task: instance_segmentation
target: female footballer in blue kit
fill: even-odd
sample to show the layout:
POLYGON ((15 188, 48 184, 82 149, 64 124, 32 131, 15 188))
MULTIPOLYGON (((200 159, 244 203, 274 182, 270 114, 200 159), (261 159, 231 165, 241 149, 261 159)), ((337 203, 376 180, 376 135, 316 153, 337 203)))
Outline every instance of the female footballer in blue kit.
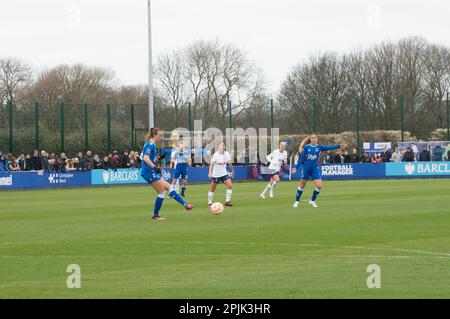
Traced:
POLYGON ((292 172, 294 173, 298 170, 302 169, 302 176, 296 195, 296 199, 293 207, 298 207, 301 195, 308 180, 312 179, 315 185, 315 189, 311 198, 309 204, 316 208, 318 207, 315 201, 322 188, 321 169, 319 156, 322 151, 334 150, 339 148, 343 149, 347 148, 347 144, 338 144, 330 146, 319 145, 317 135, 310 135, 310 144, 306 145, 301 152, 301 156, 292 172))
POLYGON ((151 128, 145 139, 146 141, 141 154, 142 163, 141 174, 144 179, 153 187, 158 194, 155 203, 152 219, 157 221, 165 219, 159 216, 159 212, 161 208, 167 191, 169 192, 169 196, 184 206, 186 210, 191 210, 194 206, 186 203, 175 190, 173 186, 164 180, 161 175, 161 169, 159 166, 159 161, 157 153, 156 144, 163 139, 163 130, 159 128, 151 128))
POLYGON ((177 145, 177 146, 171 157, 171 165, 174 170, 173 181, 172 179, 172 184, 175 188, 178 184, 178 181, 181 176, 182 182, 181 193, 179 194, 185 198, 186 187, 188 180, 188 168, 191 164, 191 153, 185 150, 185 146, 181 143, 177 145))

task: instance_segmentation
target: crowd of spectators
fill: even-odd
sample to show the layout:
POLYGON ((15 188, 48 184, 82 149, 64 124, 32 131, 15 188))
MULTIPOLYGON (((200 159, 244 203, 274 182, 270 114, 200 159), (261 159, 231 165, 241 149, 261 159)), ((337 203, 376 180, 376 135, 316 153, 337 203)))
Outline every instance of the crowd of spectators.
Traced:
MULTIPOLYGON (((78 152, 74 158, 68 158, 64 152, 60 154, 53 153, 49 153, 44 150, 40 151, 35 150, 32 154, 22 154, 17 158, 10 154, 5 154, 0 151, 0 172, 8 171, 12 172, 23 171, 86 171, 94 169, 108 169, 131 168, 139 169, 141 166, 140 152, 136 151, 124 151, 122 155, 115 151, 100 159, 99 154, 94 154, 89 149, 86 153, 78 152)), ((354 147, 351 152, 347 151, 330 151, 322 154, 320 160, 322 164, 369 163, 398 162, 431 161, 435 161, 450 160, 450 150, 447 150, 440 145, 436 145, 431 152, 430 147, 422 149, 420 152, 409 146, 405 151, 401 152, 397 147, 393 153, 390 149, 384 147, 380 153, 363 153, 362 157, 354 147)), ((192 149, 191 158, 193 166, 203 166, 207 165, 201 153, 192 149)), ((248 154, 245 151, 234 156, 235 163, 249 164, 248 154)), ((169 155, 165 160, 167 165, 169 155)))
POLYGON ((15 172, 20 171, 86 171, 94 169, 107 169, 130 168, 140 168, 141 164, 139 153, 136 151, 125 151, 120 155, 116 150, 101 159, 98 154, 94 154, 89 149, 86 153, 78 152, 75 157, 68 158, 64 152, 59 154, 53 153, 49 153, 44 150, 40 151, 35 150, 32 154, 22 154, 17 158, 10 154, 4 154, 0 152, 0 172, 5 171, 15 172))

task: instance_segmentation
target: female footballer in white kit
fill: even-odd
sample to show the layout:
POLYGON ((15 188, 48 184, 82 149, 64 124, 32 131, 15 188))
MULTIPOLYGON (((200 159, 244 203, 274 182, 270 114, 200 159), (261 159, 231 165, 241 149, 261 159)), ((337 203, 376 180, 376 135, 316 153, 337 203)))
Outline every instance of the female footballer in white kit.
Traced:
POLYGON ((231 156, 229 152, 225 151, 225 143, 219 143, 218 151, 214 153, 211 159, 210 164, 208 178, 211 179, 211 185, 210 189, 208 193, 208 204, 210 207, 213 202, 213 198, 217 185, 221 182, 225 184, 227 188, 226 193, 226 200, 224 204, 226 206, 232 206, 231 200, 232 190, 232 182, 231 178, 235 175, 233 164, 232 166, 231 156), (231 170, 231 177, 230 175, 227 170, 227 165, 229 165, 231 170))
POLYGON ((265 194, 268 190, 270 198, 273 198, 273 191, 276 186, 280 181, 279 173, 280 173, 282 165, 287 163, 287 159, 286 144, 285 142, 280 142, 279 149, 275 150, 270 154, 266 157, 270 164, 268 169, 272 170, 271 177, 269 184, 268 184, 260 195, 261 198, 265 199, 265 194))

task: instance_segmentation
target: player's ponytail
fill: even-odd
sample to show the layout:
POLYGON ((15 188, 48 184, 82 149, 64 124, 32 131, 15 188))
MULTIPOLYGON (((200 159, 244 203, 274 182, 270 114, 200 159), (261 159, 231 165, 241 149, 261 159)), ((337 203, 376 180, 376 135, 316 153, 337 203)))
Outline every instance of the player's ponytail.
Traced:
POLYGON ((145 138, 146 143, 149 139, 156 137, 155 136, 162 130, 159 128, 151 128, 149 132, 147 134, 145 138))

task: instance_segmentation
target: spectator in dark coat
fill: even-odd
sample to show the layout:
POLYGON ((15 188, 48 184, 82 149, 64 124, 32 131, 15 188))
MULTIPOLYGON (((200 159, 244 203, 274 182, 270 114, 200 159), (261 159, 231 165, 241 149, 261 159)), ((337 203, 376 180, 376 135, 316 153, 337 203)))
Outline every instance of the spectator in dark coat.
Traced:
POLYGON ((111 161, 109 157, 110 156, 105 156, 102 162, 101 168, 105 170, 111 169, 112 168, 111 161))
POLYGON ((369 153, 364 153, 362 162, 365 163, 371 163, 372 161, 372 159, 369 153))
POLYGON ((415 155, 411 147, 408 147, 408 148, 404 154, 403 157, 402 161, 405 162, 414 162, 415 160, 415 155))
POLYGON ((38 151, 36 149, 33 153, 33 157, 31 159, 31 170, 38 171, 43 169, 42 164, 41 158, 38 151))
POLYGON ((437 144, 434 148, 432 154, 432 161, 442 161, 442 159, 445 149, 440 145, 442 144, 437 144))
POLYGON ((32 164, 32 162, 30 154, 27 154, 25 157, 24 171, 31 171, 33 169, 32 164))
POLYGON ((92 151, 88 150, 86 153, 86 155, 83 159, 83 169, 86 170, 92 170, 94 166, 94 160, 92 156, 92 151))
POLYGON ((111 168, 117 170, 115 169, 120 168, 121 163, 121 159, 117 151, 114 151, 111 158, 110 157, 111 168))
POLYGON ((333 163, 336 164, 342 164, 343 162, 343 158, 341 154, 342 153, 335 153, 333 160, 333 163))
POLYGON ((326 160, 327 164, 333 164, 334 162, 335 155, 334 152, 328 151, 327 154, 326 160))
POLYGON ((429 148, 424 148, 419 154, 419 161, 423 162, 430 161, 431 157, 431 156, 429 148))
POLYGON ((4 154, 0 152, 0 172, 6 172, 10 171, 8 169, 8 163, 6 158, 6 154, 5 156, 4 154))
POLYGON ((351 163, 359 163, 360 161, 360 157, 358 153, 356 148, 353 148, 351 158, 351 163))
POLYGON ((95 154, 93 158, 93 169, 101 169, 102 167, 102 163, 98 155, 99 154, 95 154))
POLYGON ((381 158, 382 162, 390 162, 392 155, 392 153, 390 149, 386 149, 388 148, 385 146, 383 146, 383 150, 381 154, 381 158))
POLYGON ((132 166, 131 162, 130 164, 130 159, 128 150, 125 150, 121 159, 121 168, 131 168, 132 166))
POLYGON ((351 163, 351 159, 352 159, 350 154, 349 154, 347 150, 346 150, 343 155, 343 162, 347 164, 347 163, 351 163))
POLYGON ((18 159, 18 164, 21 171, 23 171, 25 167, 25 155, 23 154, 21 154, 18 159))
POLYGON ((41 158, 42 168, 44 171, 48 171, 50 170, 49 165, 49 154, 44 150, 42 150, 41 153, 41 158))
POLYGON ((74 161, 74 167, 78 170, 84 170, 84 161, 82 152, 78 152, 76 157, 77 161, 74 161))

